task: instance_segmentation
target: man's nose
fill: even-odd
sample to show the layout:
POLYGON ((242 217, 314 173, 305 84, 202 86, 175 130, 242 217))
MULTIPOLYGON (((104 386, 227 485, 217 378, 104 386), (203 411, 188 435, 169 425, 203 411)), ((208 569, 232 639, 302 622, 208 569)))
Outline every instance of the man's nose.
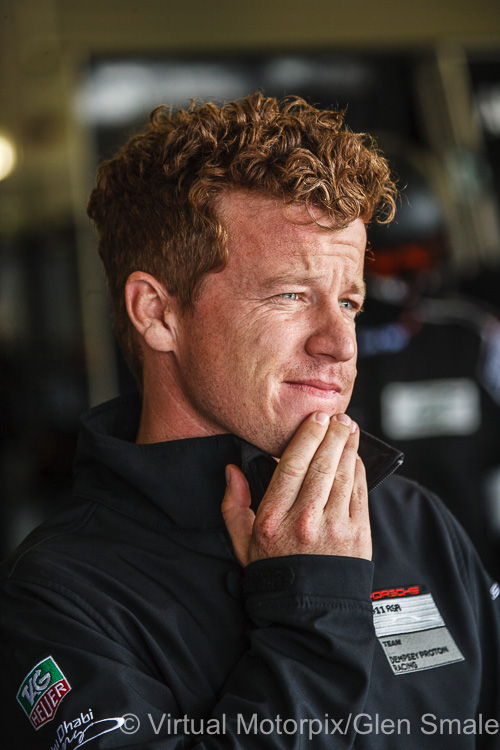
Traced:
POLYGON ((356 334, 354 320, 348 317, 338 305, 333 304, 320 312, 313 322, 313 330, 306 341, 306 350, 313 357, 327 357, 336 361, 343 362, 352 359, 356 354, 356 334))

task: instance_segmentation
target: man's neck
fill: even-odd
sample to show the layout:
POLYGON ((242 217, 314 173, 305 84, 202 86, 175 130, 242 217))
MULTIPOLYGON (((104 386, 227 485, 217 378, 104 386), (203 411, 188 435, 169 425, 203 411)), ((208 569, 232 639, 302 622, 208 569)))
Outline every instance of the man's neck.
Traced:
POLYGON ((194 412, 188 401, 174 379, 168 376, 164 379, 155 378, 155 389, 150 388, 145 378, 143 399, 139 427, 135 443, 142 444, 155 443, 197 437, 204 437, 216 434, 222 434, 223 430, 219 429, 214 425, 204 424, 194 412))

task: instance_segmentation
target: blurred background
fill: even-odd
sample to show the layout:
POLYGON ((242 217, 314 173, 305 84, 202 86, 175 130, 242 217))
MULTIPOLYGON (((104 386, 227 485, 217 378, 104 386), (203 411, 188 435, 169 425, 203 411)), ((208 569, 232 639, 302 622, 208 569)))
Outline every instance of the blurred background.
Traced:
POLYGON ((374 258, 367 266, 368 300, 359 324, 360 373, 350 412, 362 426, 401 448, 407 456, 403 472, 437 491, 466 527, 491 571, 500 576, 500 6, 497 0, 378 0, 210 0, 78 0, 0 0, 0 556, 8 552, 67 496, 80 413, 88 407, 135 387, 118 352, 110 326, 107 296, 85 207, 98 164, 146 122, 148 113, 157 103, 186 107, 191 99, 226 101, 259 89, 269 95, 299 94, 318 106, 344 108, 350 128, 375 134, 405 189, 395 222, 389 229, 371 229, 370 240, 374 258))

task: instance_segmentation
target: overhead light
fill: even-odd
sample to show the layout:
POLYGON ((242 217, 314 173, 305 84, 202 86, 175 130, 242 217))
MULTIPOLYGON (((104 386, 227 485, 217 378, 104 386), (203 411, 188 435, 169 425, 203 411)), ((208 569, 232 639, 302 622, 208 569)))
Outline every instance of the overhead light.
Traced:
POLYGON ((11 139, 4 135, 0 134, 0 180, 7 178, 12 173, 15 168, 17 161, 16 147, 11 139))

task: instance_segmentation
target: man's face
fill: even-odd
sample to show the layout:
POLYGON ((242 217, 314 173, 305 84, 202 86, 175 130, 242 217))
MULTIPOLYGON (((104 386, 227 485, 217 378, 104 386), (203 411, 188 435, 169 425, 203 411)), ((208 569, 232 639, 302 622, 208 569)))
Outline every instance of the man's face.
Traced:
MULTIPOLYGON (((335 231, 324 230, 312 223, 303 206, 284 207, 278 200, 238 191, 227 194, 220 200, 220 215, 228 230, 229 263, 222 272, 209 274, 205 280, 194 310, 181 317, 178 330, 177 381, 186 399, 184 407, 200 429, 199 434, 234 433, 276 456, 281 454, 301 422, 313 411, 323 411, 332 414, 344 412, 349 402, 356 373, 355 316, 362 306, 364 295, 363 270, 366 239, 365 225, 360 218, 344 229, 335 231)), ((329 222, 317 211, 315 218, 326 226, 329 222)))

